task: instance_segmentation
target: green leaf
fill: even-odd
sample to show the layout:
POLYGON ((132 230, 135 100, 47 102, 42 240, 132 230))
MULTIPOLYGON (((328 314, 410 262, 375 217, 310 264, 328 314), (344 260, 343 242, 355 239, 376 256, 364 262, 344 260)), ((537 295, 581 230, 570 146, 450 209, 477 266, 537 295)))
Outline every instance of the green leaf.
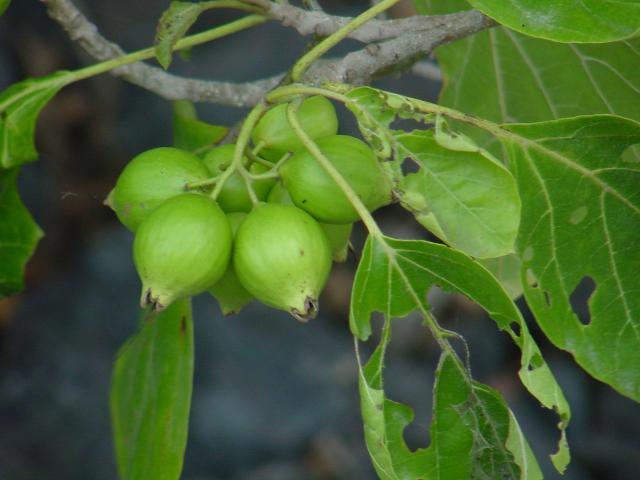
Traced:
POLYGON ((528 35, 559 42, 602 43, 625 39, 636 36, 640 33, 640 3, 636 0, 571 0, 527 0, 515 2, 508 0, 468 0, 473 6, 498 22, 512 29, 528 35))
POLYGON ((36 79, 27 79, 13 85, 0 93, 0 167, 9 168, 37 159, 37 153, 34 143, 34 135, 37 118, 40 111, 46 104, 67 82, 74 74, 62 71, 49 76, 36 79))
POLYGON ((193 347, 193 332, 190 301, 181 299, 159 314, 142 315, 140 332, 123 346, 119 353, 114 369, 110 401, 119 477, 124 480, 176 480, 180 478, 187 438, 189 410, 191 401, 194 356, 193 347))
POLYGON ((16 186, 16 179, 19 169, 6 170, 0 169, 0 299, 19 292, 23 287, 23 273, 26 262, 31 256, 39 240, 42 236, 42 232, 33 220, 21 201, 16 186))
POLYGON ((176 43, 182 38, 204 10, 203 5, 198 3, 176 1, 172 1, 168 9, 162 15, 158 23, 155 41, 155 45, 156 58, 163 68, 167 69, 171 63, 173 49, 176 43))
POLYGON ((10 0, 0 0, 0 15, 1 15, 5 12, 8 7, 10 3, 10 0))
MULTIPOLYGON (((640 39, 608 44, 562 44, 525 36, 504 28, 493 28, 436 49, 436 54, 444 76, 444 83, 440 98, 441 104, 499 123, 516 122, 535 122, 585 114, 604 113, 616 114, 640 121, 640 77, 636 74, 640 66, 640 39)), ((427 9, 430 14, 441 14, 468 8, 468 4, 461 0, 444 1, 428 1, 427 9)), ((467 127, 462 130, 488 149, 495 139, 485 132, 467 127)), ((499 150, 492 149, 493 154, 500 154, 499 150)))
POLYGON ((470 143, 465 147, 448 143, 446 148, 431 131, 417 130, 412 132, 395 134, 396 147, 402 156, 412 159, 421 167, 418 172, 406 177, 404 188, 406 198, 418 196, 423 206, 404 202, 413 211, 418 221, 453 247, 478 258, 489 258, 501 256, 513 252, 520 219, 520 202, 514 178, 509 171, 486 151, 470 143))
POLYGON ((441 118, 422 113, 411 103, 413 99, 367 87, 361 87, 348 91, 347 96, 352 102, 348 105, 356 117, 362 134, 383 159, 394 158, 398 166, 408 157, 421 167, 419 171, 402 179, 400 187, 403 206, 414 212, 418 221, 447 243, 471 255, 482 258, 498 257, 513 252, 520 216, 520 205, 515 181, 509 171, 486 151, 475 144, 470 138, 449 131, 441 118), (395 118, 408 118, 426 123, 436 121, 436 132, 418 130, 407 132, 389 128, 395 118))
MULTIPOLYGON (((569 407, 559 387, 529 332, 520 312, 493 276, 479 264, 462 253, 442 245, 421 241, 396 240, 386 237, 379 239, 370 237, 365 245, 354 282, 350 314, 350 326, 354 335, 363 340, 371 335, 371 315, 377 311, 383 313, 387 319, 404 316, 418 308, 429 325, 430 312, 426 300, 427 290, 436 285, 445 291, 461 293, 485 309, 497 324, 500 329, 508 333, 522 351, 519 376, 524 385, 545 407, 554 409, 560 416, 561 437, 558 452, 552 458, 558 470, 563 471, 568 461, 568 452, 564 432, 570 417, 569 407)), ((382 387, 371 379, 366 382, 374 390, 382 387)), ((376 375, 381 376, 381 362, 376 375)), ((438 331, 439 327, 431 325, 432 329, 438 331)))
POLYGON ((540 325, 548 337, 559 347, 570 351, 580 365, 592 375, 633 399, 640 401, 640 378, 637 367, 640 363, 640 261, 637 249, 640 244, 640 163, 624 161, 620 156, 629 147, 640 142, 640 123, 624 118, 605 115, 594 115, 530 124, 503 125, 508 132, 500 138, 508 149, 523 203, 523 216, 517 246, 522 265, 525 296, 540 325), (582 280, 588 278, 596 282, 596 288, 588 301, 590 318, 586 326, 574 313, 571 306, 571 295, 582 280))
POLYGON ((446 353, 442 355, 436 374, 431 429, 431 443, 428 448, 410 452, 403 439, 403 431, 413 419, 413 411, 405 405, 387 399, 381 387, 381 352, 389 339, 384 339, 366 366, 360 369, 359 385, 366 443, 379 477, 383 480, 409 479, 414 480, 456 480, 470 478, 501 478, 537 480, 542 478, 538 465, 512 414, 498 393, 488 387, 476 382, 471 382, 457 360, 446 353))
POLYGON ((173 133, 174 145, 178 148, 190 151, 194 153, 199 153, 219 142, 224 138, 228 130, 226 127, 214 125, 198 120, 195 109, 192 103, 184 100, 174 102, 173 127, 173 133))

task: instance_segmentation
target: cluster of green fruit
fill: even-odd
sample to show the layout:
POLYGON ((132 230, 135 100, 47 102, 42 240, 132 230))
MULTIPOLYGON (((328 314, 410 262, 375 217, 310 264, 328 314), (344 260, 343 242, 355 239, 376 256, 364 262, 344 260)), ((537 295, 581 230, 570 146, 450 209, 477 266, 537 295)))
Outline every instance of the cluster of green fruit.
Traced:
MULTIPOLYGON (((289 124, 284 103, 267 110, 252 131, 253 150, 247 149, 242 159, 242 170, 226 171, 233 166, 235 144, 214 147, 202 158, 176 148, 166 147, 152 149, 137 156, 126 166, 105 203, 113 209, 122 223, 135 233, 133 260, 143 283, 141 305, 161 310, 177 299, 209 291, 219 302, 225 314, 237 312, 253 298, 273 307, 287 311, 300 320, 312 318, 318 310, 318 297, 328 278, 333 260, 345 261, 353 223, 359 217, 345 194, 305 148, 289 124)), ((323 97, 311 97, 301 103, 298 113, 301 126, 371 212, 391 202, 391 185, 373 151, 358 138, 337 134, 338 122, 333 104, 323 97)))

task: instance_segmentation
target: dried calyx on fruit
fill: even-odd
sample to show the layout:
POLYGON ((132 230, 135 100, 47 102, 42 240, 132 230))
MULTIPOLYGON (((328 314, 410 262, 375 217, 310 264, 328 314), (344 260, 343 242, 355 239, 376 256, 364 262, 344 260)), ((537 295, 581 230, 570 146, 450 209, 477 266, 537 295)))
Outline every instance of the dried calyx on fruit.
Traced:
POLYGON ((170 147, 160 147, 143 152, 130 161, 120 175, 114 188, 110 193, 105 203, 113 209, 121 222, 131 231, 135 231, 141 223, 152 211, 166 200, 174 196, 185 192, 185 184, 206 180, 210 175, 207 169, 197 157, 191 153, 170 147))
POLYGON ((272 204, 264 204, 253 210, 239 227, 235 240, 233 259, 235 271, 243 286, 258 299, 266 304, 289 312, 298 320, 305 321, 316 316, 318 308, 318 297, 328 278, 331 267, 331 250, 326 236, 317 222, 305 212, 292 205, 272 204))
POLYGON ((232 243, 232 233, 228 219, 218 205, 208 197, 192 193, 185 193, 169 199, 153 211, 142 223, 138 229, 134 242, 134 262, 142 281, 141 307, 149 306, 155 310, 161 310, 170 304, 175 300, 200 293, 208 289, 219 280, 227 268, 230 259, 232 243))

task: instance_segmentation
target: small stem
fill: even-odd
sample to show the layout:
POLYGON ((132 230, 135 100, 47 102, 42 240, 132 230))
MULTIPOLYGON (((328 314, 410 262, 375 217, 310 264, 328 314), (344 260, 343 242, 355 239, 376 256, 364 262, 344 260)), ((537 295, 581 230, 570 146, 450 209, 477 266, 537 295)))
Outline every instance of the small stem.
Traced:
POLYGON ((291 77, 294 82, 298 81, 310 66, 314 62, 330 49, 344 39, 352 32, 360 27, 367 22, 388 9, 400 0, 382 0, 382 1, 364 12, 323 40, 298 60, 292 69, 291 73, 291 77))
POLYGON ((245 150, 245 154, 250 161, 254 163, 258 163, 262 165, 270 168, 273 167, 273 163, 260 157, 254 153, 255 152, 248 148, 245 150))
POLYGON ((301 142, 338 186, 350 202, 360 217, 372 236, 379 238, 384 237, 382 232, 366 207, 345 179, 335 167, 320 150, 315 142, 309 137, 300 124, 297 114, 297 106, 293 104, 289 104, 287 110, 288 119, 291 126, 297 135, 301 142))
POLYGON ((303 95, 309 96, 312 95, 321 95, 341 102, 347 104, 353 101, 346 96, 337 92, 323 88, 307 86, 300 84, 296 84, 292 85, 287 85, 275 89, 266 95, 266 100, 270 103, 277 103, 288 97, 303 95))
MULTIPOLYGON (((259 15, 250 15, 240 19, 218 27, 183 38, 176 43, 174 50, 178 50, 187 48, 223 37, 268 21, 266 17, 259 15)), ((65 84, 67 84, 106 72, 122 66, 151 58, 155 56, 155 47, 150 47, 132 53, 89 66, 72 72, 66 79, 65 84)))
POLYGON ((213 0, 206 2, 201 2, 199 5, 202 11, 212 9, 221 9, 226 8, 240 10, 250 12, 259 13, 263 13, 263 9, 256 5, 252 5, 238 0, 213 0))
POLYGON ((232 174, 242 168, 242 163, 243 154, 249 142, 251 133, 256 124, 263 113, 266 109, 264 102, 258 102, 253 108, 247 116, 241 128, 236 142, 232 161, 228 168, 220 175, 220 181, 216 185, 210 197, 216 200, 225 183, 232 174))
POLYGON ((218 182, 221 175, 217 175, 206 180, 195 182, 190 182, 186 184, 185 183, 184 189, 186 190, 190 190, 197 189, 210 186, 215 184, 218 182))
POLYGON ((244 182, 251 201, 254 207, 260 202, 257 196, 253 187, 253 180, 250 173, 243 167, 241 166, 238 170, 244 182))

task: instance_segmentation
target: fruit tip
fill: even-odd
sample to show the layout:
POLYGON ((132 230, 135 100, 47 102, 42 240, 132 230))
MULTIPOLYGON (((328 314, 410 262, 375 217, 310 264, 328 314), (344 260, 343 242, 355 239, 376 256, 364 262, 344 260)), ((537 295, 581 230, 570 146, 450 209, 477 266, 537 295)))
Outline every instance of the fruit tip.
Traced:
POLYGON ((140 301, 140 307, 145 308, 150 307, 151 311, 155 312, 159 312, 163 310, 167 306, 165 302, 160 302, 160 295, 154 296, 152 292, 151 288, 143 288, 142 293, 140 301))
POLYGON ((304 307, 302 311, 301 311, 296 308, 291 308, 290 313, 294 318, 302 323, 306 323, 310 320, 315 318, 317 314, 319 309, 318 300, 314 298, 307 296, 304 302, 304 307))

